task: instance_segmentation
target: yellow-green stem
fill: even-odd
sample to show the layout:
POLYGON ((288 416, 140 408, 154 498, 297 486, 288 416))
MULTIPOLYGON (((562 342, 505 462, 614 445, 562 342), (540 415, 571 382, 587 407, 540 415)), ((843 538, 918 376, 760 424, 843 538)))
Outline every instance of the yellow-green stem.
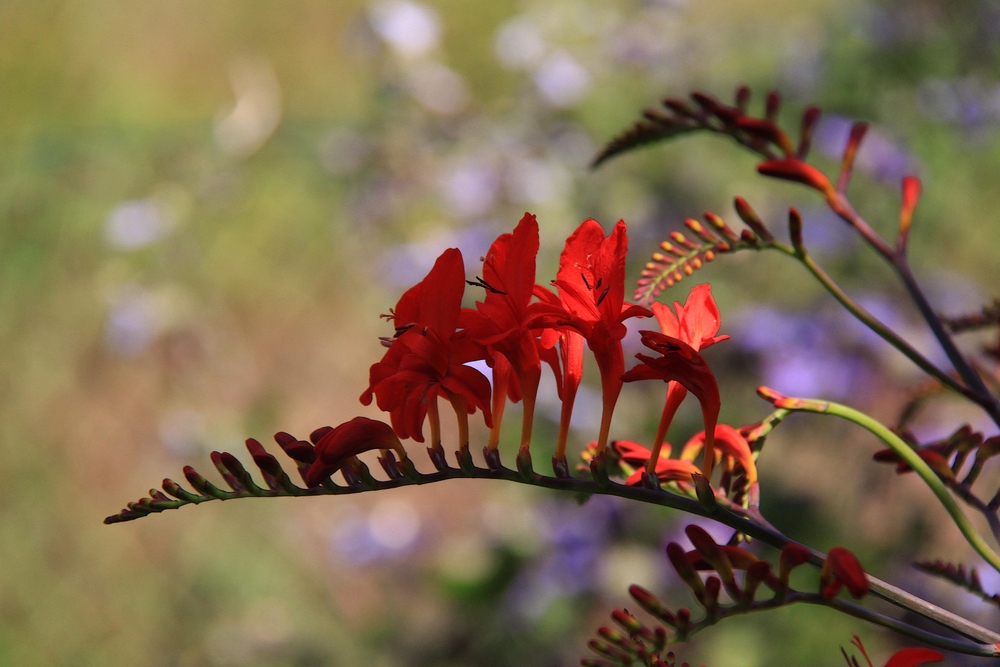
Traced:
POLYGON ((915 450, 883 424, 871 417, 859 411, 837 403, 811 399, 783 398, 774 403, 777 407, 800 411, 834 415, 848 420, 864 428, 875 435, 887 445, 915 471, 938 498, 966 540, 979 555, 998 571, 1000 571, 1000 558, 978 533, 941 480, 915 450))

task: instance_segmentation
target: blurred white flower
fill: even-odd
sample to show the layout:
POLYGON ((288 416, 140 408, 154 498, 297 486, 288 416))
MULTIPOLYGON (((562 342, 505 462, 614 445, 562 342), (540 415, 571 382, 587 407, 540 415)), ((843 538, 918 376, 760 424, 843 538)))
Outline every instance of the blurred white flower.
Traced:
POLYGON ((441 63, 425 62, 414 67, 410 72, 408 78, 410 93, 422 106, 431 111, 443 115, 452 115, 464 109, 469 100, 469 93, 466 83, 460 75, 441 63))
POLYGON ((538 65, 545 53, 546 47, 545 40, 538 26, 528 16, 518 16, 505 22, 497 32, 495 40, 495 48, 496 54, 502 64, 510 69, 531 69, 538 65))
POLYGON ((237 158, 249 157, 263 146, 277 128, 282 116, 282 98, 280 86, 270 61, 263 57, 245 57, 234 61, 230 67, 229 76, 236 99, 234 107, 216 123, 214 131, 215 142, 221 150, 237 158))
POLYGON ((105 222, 105 236, 110 245, 120 249, 129 250, 141 248, 153 244, 165 236, 168 230, 168 220, 165 212, 158 202, 148 200, 131 200, 123 202, 110 212, 105 222))
POLYGON ((441 31, 440 23, 434 11, 425 5, 407 0, 384 0, 373 5, 369 13, 369 20, 376 34, 400 54, 407 57, 418 57, 426 54, 438 45, 441 31))
POLYGON ((553 106, 563 108, 572 106, 581 100, 589 88, 591 77, 584 67, 566 51, 558 51, 545 58, 534 74, 534 82, 539 93, 545 102, 553 106))

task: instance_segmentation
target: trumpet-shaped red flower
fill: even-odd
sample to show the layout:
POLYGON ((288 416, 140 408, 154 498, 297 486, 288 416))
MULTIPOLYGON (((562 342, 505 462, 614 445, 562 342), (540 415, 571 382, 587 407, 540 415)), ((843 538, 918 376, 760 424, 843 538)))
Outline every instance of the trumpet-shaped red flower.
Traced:
MULTIPOLYGON (((594 355, 600 371, 604 406, 597 453, 603 452, 607 444, 612 413, 621 390, 624 359, 621 341, 627 331, 623 321, 632 317, 647 317, 653 314, 647 309, 624 301, 625 258, 629 247, 625 222, 620 220, 606 239, 602 226, 596 221, 588 218, 567 240, 560 261, 560 267, 554 283, 559 292, 560 309, 539 308, 538 312, 556 317, 556 323, 574 328, 583 336, 594 355)), ((545 326, 554 326, 550 320, 545 326)))
POLYGON ((360 453, 376 449, 385 450, 394 449, 403 460, 408 457, 392 428, 383 422, 359 416, 336 427, 325 434, 315 445, 315 459, 306 473, 305 480, 309 487, 315 486, 340 469, 360 453))
MULTIPOLYGON (((701 284, 692 289, 685 304, 675 302, 673 311, 667 306, 658 302, 650 305, 663 334, 679 339, 698 351, 730 337, 717 335, 721 324, 719 311, 711 294, 711 285, 701 284)), ((684 385, 672 380, 668 385, 667 396, 648 465, 648 472, 652 473, 653 461, 659 459, 659 451, 673 418, 688 392, 684 385)))
POLYGON ((381 361, 371 366, 369 388, 361 395, 361 402, 369 406, 374 396, 380 409, 389 412, 393 428, 397 436, 423 442, 422 428, 425 417, 431 414, 432 446, 438 447, 437 396, 442 395, 453 403, 459 418, 461 445, 467 446, 467 414, 474 412, 477 407, 483 411, 487 426, 492 426, 489 380, 466 363, 487 358, 485 348, 457 330, 465 284, 465 272, 461 253, 456 249, 448 249, 438 259, 425 279, 403 294, 392 314, 397 334, 381 361))
POLYGON ((487 290, 484 301, 476 303, 476 310, 466 309, 462 311, 461 324, 469 338, 485 347, 496 357, 501 355, 506 362, 494 360, 494 411, 496 419, 490 441, 490 448, 497 447, 500 417, 504 400, 509 394, 513 401, 520 395, 524 402, 521 447, 527 447, 530 441, 537 390, 541 375, 538 335, 528 321, 532 318, 530 305, 535 287, 535 266, 539 243, 538 225, 534 215, 527 212, 512 233, 502 235, 493 243, 484 259, 481 285, 487 290), (509 386, 508 367, 517 380, 516 390, 509 386))
POLYGON ((721 404, 717 383, 707 363, 700 353, 682 340, 653 331, 641 331, 642 341, 645 346, 660 353, 660 357, 652 357, 642 354, 635 355, 642 362, 623 375, 621 380, 628 382, 643 380, 658 379, 665 382, 676 381, 697 397, 701 405, 706 434, 703 472, 706 477, 710 477, 714 463, 714 435, 721 404))

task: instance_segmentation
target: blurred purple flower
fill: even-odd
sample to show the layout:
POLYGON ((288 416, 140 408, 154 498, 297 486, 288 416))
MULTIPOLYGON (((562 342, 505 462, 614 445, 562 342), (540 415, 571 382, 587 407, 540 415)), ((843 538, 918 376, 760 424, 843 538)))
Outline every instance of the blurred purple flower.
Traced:
POLYGON ((554 502, 543 506, 544 536, 548 542, 547 553, 538 563, 522 571, 509 590, 507 602, 518 614, 532 618, 541 615, 554 600, 594 590, 598 583, 598 571, 602 552, 610 545, 612 533, 619 520, 617 499, 605 497, 592 497, 583 507, 574 503, 554 502))

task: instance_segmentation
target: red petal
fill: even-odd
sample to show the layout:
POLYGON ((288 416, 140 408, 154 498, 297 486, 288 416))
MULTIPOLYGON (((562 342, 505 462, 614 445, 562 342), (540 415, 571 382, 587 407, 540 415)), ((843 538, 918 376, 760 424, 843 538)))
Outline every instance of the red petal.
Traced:
POLYGON ((378 449, 393 449, 402 450, 401 444, 390 426, 383 422, 363 417, 357 417, 328 431, 316 443, 315 450, 317 458, 310 467, 306 479, 308 485, 312 486, 339 469, 346 460, 363 452, 378 449))
MULTIPOLYGON (((681 325, 677 316, 670 307, 659 302, 655 302, 650 305, 650 308, 658 322, 661 332, 666 335, 677 338, 682 338, 681 325)), ((675 303, 675 308, 680 306, 675 303)))
POLYGON ((835 547, 828 552, 827 561, 836 577, 847 587, 852 596, 857 599, 869 592, 869 584, 865 572, 857 558, 849 550, 839 547, 835 547))
POLYGON ((917 667, 924 664, 943 661, 944 657, 940 652, 925 648, 907 648, 897 652, 890 658, 884 667, 917 667))
POLYGON ((830 182, 822 172, 808 164, 797 159, 784 159, 780 160, 771 160, 760 163, 757 167, 758 172, 763 175, 788 180, 805 184, 821 192, 828 197, 832 197, 836 194, 830 182))
POLYGON ((712 344, 721 324, 721 320, 718 308, 711 294, 711 286, 707 284, 701 284, 692 289, 684 306, 678 308, 678 315, 681 325, 681 336, 676 336, 689 343, 694 349, 699 350, 712 344))
MULTIPOLYGON (((622 459, 629 463, 639 464, 643 464, 648 461, 652 453, 651 450, 635 442, 624 440, 618 440, 614 442, 613 447, 622 459)), ((666 448, 669 455, 669 448, 666 448)))
POLYGON ((596 220, 588 219, 583 222, 567 240, 560 258, 560 264, 556 281, 575 286, 579 292, 586 293, 596 284, 596 278, 594 266, 597 254, 605 238, 604 230, 596 220))
MULTIPOLYGON (((506 254, 502 266, 493 265, 498 271, 497 278, 502 278, 501 285, 493 285, 508 293, 505 297, 514 302, 526 306, 530 300, 535 283, 536 259, 539 247, 539 235, 536 217, 530 213, 526 213, 510 236, 507 243, 506 254)), ((487 270, 487 264, 484 262, 484 278, 492 285, 489 275, 493 272, 487 270)))
POLYGON ((745 438, 734 428, 725 424, 718 424, 715 429, 715 446, 726 454, 735 458, 746 472, 748 484, 752 484, 757 481, 757 472, 750 447, 745 438))

